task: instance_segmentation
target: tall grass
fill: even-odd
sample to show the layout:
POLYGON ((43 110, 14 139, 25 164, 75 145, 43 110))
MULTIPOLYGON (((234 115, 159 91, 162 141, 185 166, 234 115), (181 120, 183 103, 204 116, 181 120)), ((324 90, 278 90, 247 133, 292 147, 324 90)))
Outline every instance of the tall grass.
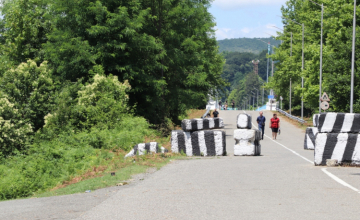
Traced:
POLYGON ((149 128, 149 125, 144 118, 130 116, 126 118, 113 129, 105 129, 99 130, 95 128, 89 131, 76 133, 70 132, 59 134, 56 139, 48 140, 35 140, 33 145, 30 146, 26 154, 20 154, 12 156, 2 160, 0 164, 0 200, 11 199, 30 196, 34 193, 44 191, 50 189, 63 182, 69 180, 74 176, 84 173, 93 167, 99 166, 105 164, 115 156, 108 150, 120 150, 129 151, 135 144, 143 142, 145 137, 155 137, 159 133, 149 128))

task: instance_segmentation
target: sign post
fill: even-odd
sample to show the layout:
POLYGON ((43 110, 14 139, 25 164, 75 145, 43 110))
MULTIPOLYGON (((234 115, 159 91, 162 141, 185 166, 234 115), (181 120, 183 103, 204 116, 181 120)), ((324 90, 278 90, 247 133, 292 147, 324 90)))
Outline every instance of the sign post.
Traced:
POLYGON ((329 109, 330 106, 329 103, 330 100, 327 94, 324 92, 320 99, 320 101, 322 101, 320 105, 321 109, 325 111, 329 109))

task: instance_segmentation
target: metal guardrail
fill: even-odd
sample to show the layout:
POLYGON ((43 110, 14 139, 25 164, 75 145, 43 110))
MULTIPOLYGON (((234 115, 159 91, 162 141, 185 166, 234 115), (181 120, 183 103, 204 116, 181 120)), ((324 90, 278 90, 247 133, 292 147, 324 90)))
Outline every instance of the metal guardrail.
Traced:
POLYGON ((278 108, 275 109, 280 113, 283 114, 289 118, 290 118, 299 122, 303 124, 305 123, 305 120, 302 119, 289 114, 289 113, 286 112, 278 108))
POLYGON ((208 107, 206 113, 200 118, 206 118, 207 115, 210 111, 210 106, 209 109, 208 107))

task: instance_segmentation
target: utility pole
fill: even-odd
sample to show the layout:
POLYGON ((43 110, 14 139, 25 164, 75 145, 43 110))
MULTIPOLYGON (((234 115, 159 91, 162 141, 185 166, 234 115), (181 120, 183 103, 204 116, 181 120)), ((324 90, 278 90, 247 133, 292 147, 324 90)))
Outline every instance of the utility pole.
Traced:
MULTIPOLYGON (((321 113, 321 99, 320 101, 322 94, 322 75, 323 53, 323 19, 324 7, 323 2, 321 5, 311 0, 308 0, 311 2, 321 7, 321 34, 320 51, 320 68, 319 85, 319 113, 321 113)), ((356 0, 355 0, 354 4, 356 4, 356 0)), ((354 10, 356 10, 355 8, 354 10)))
POLYGON ((293 38, 293 34, 291 31, 291 39, 290 52, 290 56, 292 56, 292 44, 293 38))
POLYGON ((351 73, 351 87, 350 104, 350 113, 353 113, 353 109, 354 89, 354 73, 355 57, 355 53, 356 31, 356 0, 354 0, 354 8, 353 25, 353 31, 352 48, 352 56, 351 73))
MULTIPOLYGON (((288 18, 281 16, 279 16, 287 20, 294 22, 294 23, 302 26, 302 73, 303 75, 304 65, 304 23, 301 24, 297 22, 294 20, 292 20, 288 18)), ((303 119, 303 90, 304 80, 303 76, 301 76, 302 80, 302 90, 301 107, 301 119, 303 119)), ((290 111, 291 113, 291 110, 290 111)))
POLYGON ((289 98, 290 102, 289 101, 290 113, 291 116, 291 101, 292 103, 291 96, 292 92, 291 89, 292 91, 291 84, 291 77, 290 79, 290 94, 289 98))
MULTIPOLYGON (((304 67, 304 23, 302 23, 302 73, 303 75, 304 67)), ((303 119, 303 93, 304 83, 304 79, 302 75, 302 91, 301 106, 301 119, 303 119)))

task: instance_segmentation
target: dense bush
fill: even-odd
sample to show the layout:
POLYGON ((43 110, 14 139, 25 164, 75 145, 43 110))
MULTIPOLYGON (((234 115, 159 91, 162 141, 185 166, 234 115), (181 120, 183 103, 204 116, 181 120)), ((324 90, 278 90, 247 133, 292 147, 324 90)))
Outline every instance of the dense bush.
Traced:
POLYGON ((6 71, 0 81, 0 90, 4 92, 9 100, 20 113, 24 121, 28 122, 37 130, 44 125, 43 118, 50 110, 53 104, 53 93, 55 89, 51 74, 46 62, 43 63, 38 67, 35 61, 30 60, 25 63, 22 63, 16 68, 6 71))
POLYGON ((143 142, 146 136, 150 137, 158 135, 156 131, 149 128, 149 124, 144 118, 127 116, 112 129, 99 129, 95 128, 90 131, 86 131, 78 133, 61 133, 57 138, 50 140, 36 139, 33 145, 29 148, 27 156, 21 155, 14 156, 3 159, 0 165, 0 174, 1 178, 0 185, 0 200, 10 199, 29 196, 38 191, 42 191, 52 188, 66 180, 70 180, 73 176, 81 174, 91 169, 92 167, 101 165, 106 160, 111 159, 113 154, 107 150, 113 149, 122 149, 128 152, 135 144, 143 142))
POLYGON ((22 116, 19 110, 15 108, 13 103, 9 102, 9 100, 5 97, 0 97, 0 157, 9 155, 10 154, 22 150, 29 136, 33 133, 32 126, 28 123, 22 120, 21 121, 22 116))
POLYGON ((128 96, 126 92, 131 88, 127 81, 120 83, 117 77, 111 75, 107 77, 103 75, 96 74, 94 77, 93 82, 84 87, 74 86, 79 89, 77 96, 73 97, 72 92, 72 88, 67 88, 59 95, 62 97, 56 100, 60 104, 56 106, 56 110, 45 116, 45 129, 56 129, 70 127, 73 129, 78 130, 89 129, 94 127, 101 128, 114 128, 121 120, 123 116, 130 114, 130 109, 127 104, 128 96), (75 97, 75 102, 71 103, 67 100, 71 102, 75 97), (67 104, 72 104, 70 109, 67 104))

